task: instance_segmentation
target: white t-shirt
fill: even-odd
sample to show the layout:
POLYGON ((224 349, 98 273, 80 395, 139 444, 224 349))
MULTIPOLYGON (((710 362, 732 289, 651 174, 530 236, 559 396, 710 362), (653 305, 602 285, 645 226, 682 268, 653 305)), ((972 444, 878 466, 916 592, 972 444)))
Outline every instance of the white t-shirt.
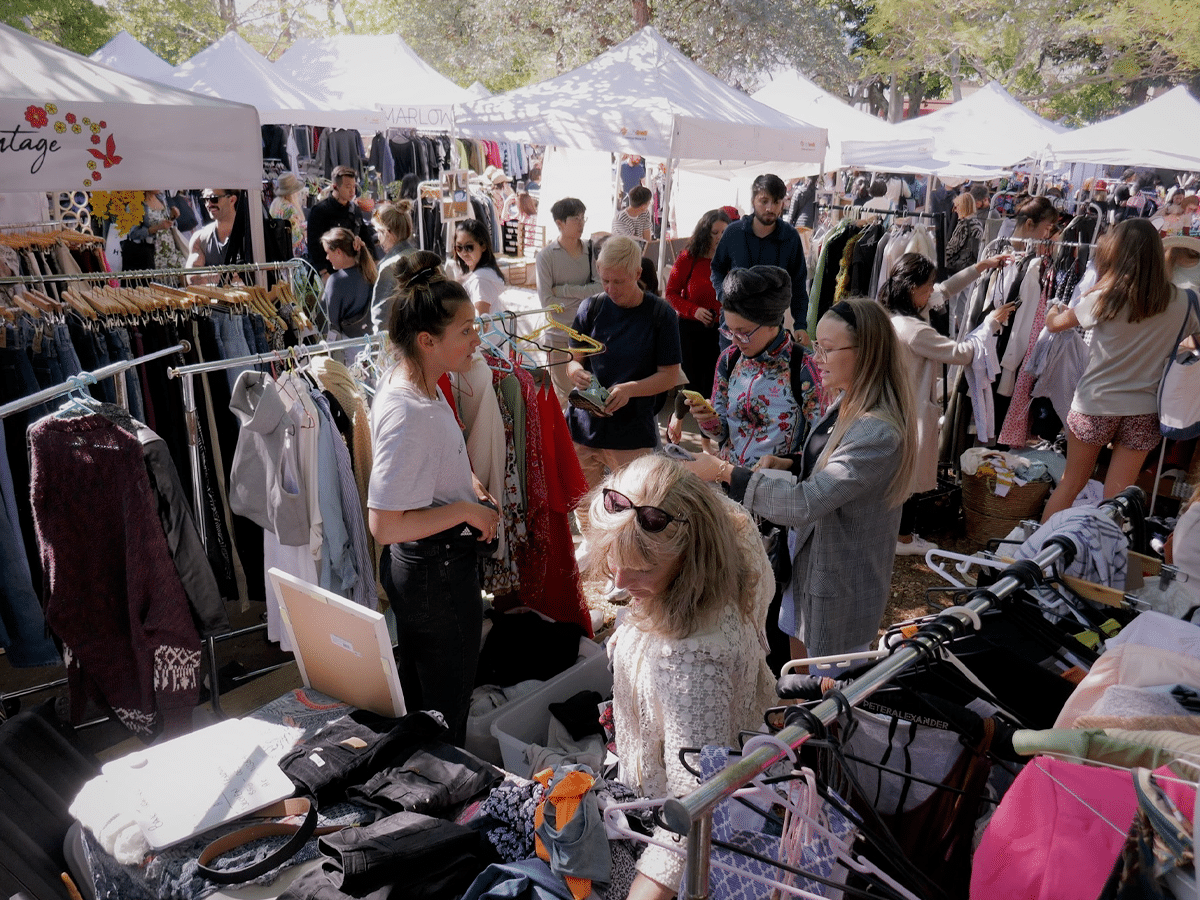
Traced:
POLYGON ((434 400, 401 379, 399 371, 393 368, 384 378, 371 406, 371 429, 374 457, 368 492, 368 508, 390 511, 403 511, 430 508, 460 501, 476 501, 464 437, 452 410, 440 393, 434 400))
POLYGON ((628 236, 640 240, 644 239, 645 232, 652 228, 652 217, 648 208, 636 216, 631 215, 628 210, 623 209, 618 211, 615 216, 612 225, 611 234, 615 236, 620 235, 628 236))
POLYGON ((473 304, 477 307, 480 302, 487 303, 492 313, 501 311, 500 295, 505 288, 504 280, 492 268, 480 266, 473 271, 460 275, 459 280, 461 284, 467 292, 473 304))
POLYGON ((1097 321, 1095 314, 1100 291, 1094 291, 1084 296, 1074 310, 1081 326, 1093 331, 1087 367, 1074 395, 1072 410, 1088 415, 1105 416, 1131 416, 1157 413, 1157 393, 1165 363, 1178 337, 1188 311, 1187 299, 1178 288, 1174 288, 1171 302, 1162 314, 1131 324, 1121 313, 1113 320, 1097 321))

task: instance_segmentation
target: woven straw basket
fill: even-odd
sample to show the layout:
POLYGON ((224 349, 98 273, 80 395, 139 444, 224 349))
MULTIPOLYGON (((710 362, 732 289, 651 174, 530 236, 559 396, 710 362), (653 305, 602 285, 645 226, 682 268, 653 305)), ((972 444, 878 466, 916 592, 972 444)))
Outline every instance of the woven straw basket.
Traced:
POLYGON ((962 498, 968 539, 983 546, 990 539, 1005 536, 1024 519, 1039 519, 1050 488, 1048 481, 1031 482, 1021 486, 1013 485, 1005 497, 995 495, 996 477, 991 474, 962 475, 962 498))

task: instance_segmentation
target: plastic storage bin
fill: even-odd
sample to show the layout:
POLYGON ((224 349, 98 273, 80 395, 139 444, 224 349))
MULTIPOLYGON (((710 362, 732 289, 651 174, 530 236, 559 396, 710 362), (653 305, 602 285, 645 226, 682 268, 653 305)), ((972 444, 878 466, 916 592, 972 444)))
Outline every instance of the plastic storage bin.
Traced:
POLYGON ((599 652, 546 682, 545 686, 526 697, 500 708, 499 714, 491 725, 491 732, 499 746, 504 769, 522 777, 529 777, 526 749, 532 743, 544 745, 547 737, 550 717, 549 704, 565 701, 582 690, 593 690, 606 697, 612 693, 613 680, 606 653, 599 652))
MULTIPOLYGON (((479 758, 498 766, 503 764, 500 748, 492 731, 492 725, 500 715, 534 696, 551 684, 556 679, 549 679, 531 693, 503 705, 481 716, 468 718, 465 749, 479 758)), ((580 637, 579 652, 575 665, 555 677, 560 678, 596 655, 604 656, 603 649, 599 644, 585 637, 580 637)))

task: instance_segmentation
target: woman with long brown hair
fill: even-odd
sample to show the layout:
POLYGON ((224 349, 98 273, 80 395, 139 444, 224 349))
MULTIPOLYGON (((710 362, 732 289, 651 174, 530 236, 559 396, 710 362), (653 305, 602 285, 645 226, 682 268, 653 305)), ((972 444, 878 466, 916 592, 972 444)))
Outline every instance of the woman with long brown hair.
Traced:
MULTIPOLYGON (((1072 504, 1089 479, 1101 450, 1111 441, 1113 448, 1104 483, 1104 497, 1111 497, 1135 482, 1147 455, 1161 440, 1157 411, 1157 396, 1164 365, 1190 312, 1180 290, 1167 279, 1162 241, 1150 220, 1135 218, 1126 220, 1102 237, 1096 254, 1098 282, 1071 310, 1056 304, 1046 316, 1045 325, 1052 334, 1075 326, 1093 331, 1087 367, 1076 389, 1067 422, 1068 451, 1065 475, 1047 502, 1042 521, 1072 504)), ((1193 331, 1199 324, 1192 320, 1188 326, 1193 331)))

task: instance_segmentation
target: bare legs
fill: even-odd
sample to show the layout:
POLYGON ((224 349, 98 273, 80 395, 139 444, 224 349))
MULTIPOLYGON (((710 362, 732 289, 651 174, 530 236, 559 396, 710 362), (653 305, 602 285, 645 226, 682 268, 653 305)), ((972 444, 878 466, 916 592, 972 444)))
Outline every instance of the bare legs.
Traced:
MULTIPOLYGON (((1048 500, 1041 521, 1045 522, 1055 513, 1070 507, 1091 476, 1102 446, 1084 443, 1068 429, 1067 465, 1064 476, 1048 500)), ((1126 487, 1135 483, 1149 451, 1136 450, 1115 443, 1104 484, 1104 498, 1113 497, 1126 487)))

